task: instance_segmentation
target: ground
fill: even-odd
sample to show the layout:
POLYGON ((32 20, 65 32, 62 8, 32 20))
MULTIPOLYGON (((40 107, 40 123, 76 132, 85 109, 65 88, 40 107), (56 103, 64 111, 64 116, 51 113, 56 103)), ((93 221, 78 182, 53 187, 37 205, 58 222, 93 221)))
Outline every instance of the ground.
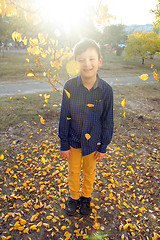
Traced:
POLYGON ((143 83, 127 86, 118 85, 113 87, 114 93, 114 117, 115 125, 113 139, 107 150, 106 156, 102 161, 97 164, 97 173, 91 205, 92 205, 92 216, 82 217, 77 210, 76 216, 67 216, 65 209, 65 202, 67 198, 68 191, 67 180, 67 164, 66 160, 62 159, 59 154, 59 140, 57 136, 57 132, 59 115, 59 108, 53 112, 49 112, 44 116, 45 124, 32 122, 24 122, 8 128, 1 132, 1 145, 3 149, 1 156, 0 177, 1 194, 0 199, 0 235, 2 239, 13 239, 17 240, 22 239, 37 239, 41 240, 48 239, 107 239, 111 240, 128 239, 160 239, 159 194, 159 175, 160 171, 159 167, 160 153, 160 127, 159 123, 160 115, 160 87, 159 83, 151 84, 143 83), (121 103, 125 98, 125 107, 121 107, 121 103))

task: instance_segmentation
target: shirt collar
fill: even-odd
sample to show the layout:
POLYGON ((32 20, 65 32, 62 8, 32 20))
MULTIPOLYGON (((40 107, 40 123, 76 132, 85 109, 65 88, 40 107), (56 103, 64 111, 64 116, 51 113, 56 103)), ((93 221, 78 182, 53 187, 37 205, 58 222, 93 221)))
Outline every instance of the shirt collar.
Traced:
MULTIPOLYGON (((97 75, 97 79, 93 87, 93 89, 94 89, 98 88, 96 87, 103 88, 102 85, 101 81, 100 80, 98 73, 97 75)), ((80 87, 78 86, 83 85, 82 81, 80 76, 78 76, 77 81, 77 87, 80 87)))

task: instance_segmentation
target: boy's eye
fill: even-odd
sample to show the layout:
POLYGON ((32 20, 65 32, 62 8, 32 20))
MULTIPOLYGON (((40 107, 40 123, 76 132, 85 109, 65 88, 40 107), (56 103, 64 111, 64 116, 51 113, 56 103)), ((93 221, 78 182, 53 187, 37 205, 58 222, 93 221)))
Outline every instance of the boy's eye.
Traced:
POLYGON ((79 60, 77 61, 81 63, 85 61, 83 59, 79 59, 79 60))

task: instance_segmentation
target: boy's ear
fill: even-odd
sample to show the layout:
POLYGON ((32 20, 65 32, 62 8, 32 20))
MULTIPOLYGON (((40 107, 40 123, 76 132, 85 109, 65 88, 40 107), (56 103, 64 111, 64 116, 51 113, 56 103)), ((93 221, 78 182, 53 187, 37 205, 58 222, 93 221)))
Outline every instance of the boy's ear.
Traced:
POLYGON ((102 56, 99 60, 99 67, 103 66, 102 65, 102 56))

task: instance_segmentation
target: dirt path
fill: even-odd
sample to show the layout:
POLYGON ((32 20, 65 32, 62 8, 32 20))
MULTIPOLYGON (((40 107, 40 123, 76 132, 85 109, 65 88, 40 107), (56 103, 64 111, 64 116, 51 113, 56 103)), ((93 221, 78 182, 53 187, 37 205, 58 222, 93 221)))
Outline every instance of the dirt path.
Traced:
MULTIPOLYGON (((9 81, 0 83, 0 96, 10 95, 23 94, 33 93, 46 91, 50 91, 52 88, 52 87, 49 83, 40 81, 26 80, 24 80, 15 84, 11 84, 13 83, 9 81)), ((136 77, 128 77, 110 78, 102 78, 110 84, 115 85, 123 85, 123 84, 127 85, 143 82, 138 76, 136 77)), ((155 82, 154 78, 151 75, 146 82, 148 83, 153 82, 155 82)), ((59 90, 60 89, 61 89, 65 82, 64 80, 61 80, 62 84, 62 86, 57 86, 59 90)))

